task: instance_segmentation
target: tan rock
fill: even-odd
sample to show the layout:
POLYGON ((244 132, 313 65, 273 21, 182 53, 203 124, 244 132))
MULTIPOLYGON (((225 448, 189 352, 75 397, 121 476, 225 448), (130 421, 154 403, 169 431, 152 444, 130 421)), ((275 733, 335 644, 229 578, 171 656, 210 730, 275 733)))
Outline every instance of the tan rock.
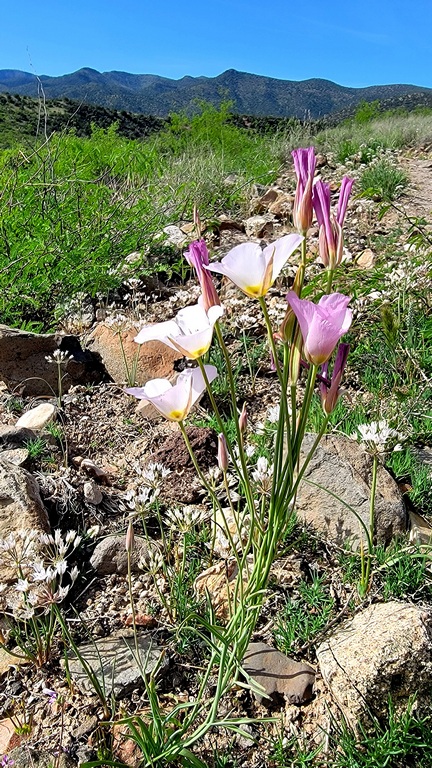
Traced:
POLYGON ((42 430, 53 418, 56 410, 54 405, 50 403, 43 403, 23 414, 16 423, 16 427, 22 427, 38 431, 42 430))
POLYGON ((275 201, 268 207, 268 212, 280 219, 286 219, 290 217, 292 213, 294 198, 290 195, 286 193, 280 193, 275 201))
POLYGON ((174 362, 181 357, 179 353, 158 341, 150 341, 140 346, 133 341, 138 332, 136 329, 126 329, 118 331, 114 328, 101 323, 95 329, 89 338, 88 345, 92 352, 96 353, 100 356, 108 374, 118 385, 133 384, 129 381, 121 345, 121 341, 128 368, 131 376, 138 355, 138 361, 136 368, 135 386, 142 386, 149 380, 155 378, 170 378, 174 371, 174 362))
POLYGON ((366 249, 361 252, 361 254, 357 257, 356 262, 357 266, 365 270, 372 269, 375 263, 376 257, 374 253, 371 249, 366 249))
MULTIPOLYGON (((0 459, 0 534, 3 539, 9 534, 22 530, 36 529, 47 533, 50 529, 47 513, 42 503, 37 482, 29 472, 0 459)), ((15 570, 0 561, 0 583, 12 581, 16 578, 15 570)))
MULTIPOLYGON (((205 570, 195 579, 194 586, 197 597, 204 599, 209 596, 216 615, 220 620, 224 621, 228 620, 232 613, 234 608, 235 587, 238 575, 238 567, 235 560, 219 562, 205 570)), ((246 586, 248 574, 244 573, 243 580, 244 586, 246 586)))
POLYGON ((354 727, 360 719, 363 727, 371 726, 373 717, 380 719, 386 716, 390 697, 397 712, 405 711, 410 697, 415 694, 417 698, 416 707, 420 714, 430 711, 432 684, 432 613, 419 606, 393 601, 388 603, 371 605, 341 626, 335 633, 317 648, 317 657, 322 675, 333 697, 350 724, 354 727))

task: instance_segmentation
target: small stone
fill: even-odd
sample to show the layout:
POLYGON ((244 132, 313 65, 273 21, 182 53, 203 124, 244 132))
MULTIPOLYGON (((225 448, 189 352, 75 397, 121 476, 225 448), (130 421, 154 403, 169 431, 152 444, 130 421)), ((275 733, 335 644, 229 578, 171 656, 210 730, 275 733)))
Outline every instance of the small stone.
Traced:
POLYGON ((50 403, 43 403, 25 413, 17 420, 16 426, 31 429, 35 431, 40 431, 53 419, 55 412, 55 406, 50 403))
POLYGON ((244 657, 243 666, 246 673, 260 686, 264 689, 266 695, 253 691, 255 697, 259 703, 269 704, 269 699, 274 703, 278 703, 278 697, 283 696, 288 704, 300 705, 308 701, 312 698, 315 679, 315 673, 312 667, 308 664, 294 661, 276 649, 262 642, 254 642, 249 644, 244 657))
POLYGON ((411 510, 409 510, 410 529, 409 538, 411 543, 418 544, 425 544, 430 545, 432 542, 432 527, 425 518, 411 510))
POLYGON ((31 663, 30 661, 22 657, 22 653, 20 649, 16 648, 17 655, 16 656, 9 652, 4 648, 0 646, 0 678, 8 672, 9 672, 12 667, 16 667, 31 663))
POLYGON ((169 225, 163 228, 163 233, 167 236, 166 239, 167 242, 180 248, 184 246, 187 242, 187 238, 180 228, 175 225, 169 225))
POLYGON ((356 260, 356 264, 361 268, 367 270, 373 268, 375 261, 375 256, 374 252, 370 249, 364 249, 361 253, 356 260))
POLYGON ((0 425, 0 450, 10 450, 24 447, 31 440, 35 440, 37 436, 34 431, 26 428, 22 428, 15 426, 0 425))
POLYGON ((263 238, 267 239, 273 236, 274 230, 274 217, 268 214, 261 216, 252 216, 245 221, 245 230, 248 237, 259 239, 263 238))
MULTIPOLYGON (((99 541, 94 550, 89 563, 100 576, 111 574, 127 575, 128 571, 128 561, 126 547, 126 536, 111 535, 99 541)), ((139 536, 135 536, 134 541, 134 546, 131 555, 131 568, 133 573, 139 573, 141 570, 138 565, 139 559, 148 559, 149 551, 147 540, 143 537, 139 536)), ((151 545, 155 545, 154 541, 151 545)))
POLYGON ((91 481, 84 482, 83 490, 84 498, 87 503, 97 506, 101 503, 103 499, 103 495, 100 489, 95 482, 91 481))
POLYGON ((145 686, 141 675, 155 673, 157 669, 159 674, 166 670, 168 662, 162 649, 155 644, 150 634, 138 635, 137 640, 140 659, 137 663, 135 656, 135 641, 133 636, 125 633, 121 636, 113 635, 78 647, 79 658, 73 651, 69 653, 69 667, 72 678, 83 691, 90 693, 94 692, 93 686, 81 664, 81 657, 92 670, 99 683, 104 688, 107 698, 113 693, 117 697, 123 697, 137 688, 145 686))
MULTIPOLYGON (((208 594, 216 615, 220 620, 225 621, 231 616, 233 609, 233 602, 238 574, 238 567, 236 561, 233 559, 229 561, 219 562, 204 571, 196 577, 194 584, 194 589, 197 597, 204 600, 208 594)), ((247 574, 244 572, 244 586, 247 582, 247 574)))

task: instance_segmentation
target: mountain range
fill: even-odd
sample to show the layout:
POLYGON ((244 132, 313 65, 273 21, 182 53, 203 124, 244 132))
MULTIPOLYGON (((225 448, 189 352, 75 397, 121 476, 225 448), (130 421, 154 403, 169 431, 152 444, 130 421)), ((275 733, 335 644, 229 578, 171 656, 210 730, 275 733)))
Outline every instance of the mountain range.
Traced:
POLYGON ((8 69, 0 70, 0 92, 36 96, 42 91, 47 99, 70 98, 84 103, 100 105, 112 109, 165 117, 171 112, 192 111, 198 100, 218 105, 227 99, 233 103, 233 111, 238 113, 259 116, 293 117, 314 119, 350 108, 361 102, 396 98, 407 94, 424 93, 432 97, 432 89, 412 85, 400 84, 352 88, 339 85, 331 81, 317 78, 301 81, 284 80, 246 73, 230 69, 213 78, 186 76, 178 80, 161 77, 156 75, 134 74, 116 71, 102 73, 90 68, 84 68, 72 73, 57 77, 42 75, 38 77, 31 73, 8 69))

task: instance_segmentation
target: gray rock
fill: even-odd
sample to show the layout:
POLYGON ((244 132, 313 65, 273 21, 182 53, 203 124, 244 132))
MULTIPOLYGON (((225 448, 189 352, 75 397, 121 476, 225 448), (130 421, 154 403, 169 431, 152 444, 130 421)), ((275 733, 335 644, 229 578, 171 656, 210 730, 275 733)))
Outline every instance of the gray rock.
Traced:
POLYGON ((13 449, 9 449, 0 451, 0 458, 16 466, 20 466, 25 463, 29 455, 29 451, 25 448, 17 448, 13 449))
MULTIPOLYGON (((49 533, 50 528, 47 513, 40 498, 39 487, 34 477, 25 470, 10 463, 0 458, 0 535, 3 539, 10 533, 25 530, 35 529, 49 533)), ((0 582, 9 582, 16 578, 15 570, 5 565, 0 560, 0 582)))
POLYGON ((258 215, 248 218, 244 223, 246 234, 248 237, 260 239, 261 238, 267 239, 272 237, 274 233, 274 216, 270 214, 265 214, 263 215, 258 215))
MULTIPOLYGON (((244 657, 243 666, 246 673, 265 690, 267 695, 273 703, 277 703, 278 694, 283 696, 288 704, 300 705, 308 701, 312 698, 315 673, 312 667, 307 664, 294 661, 282 653, 262 642, 254 642, 249 644, 244 657)), ((269 703, 269 699, 254 691, 254 695, 258 702, 269 703)))
POLYGON ((83 486, 83 492, 85 501, 90 504, 97 506, 101 503, 103 499, 103 495, 100 489, 97 484, 93 481, 86 481, 83 486))
POLYGON ((0 428, 0 450, 12 450, 24 447, 29 440, 35 440, 37 437, 36 433, 30 429, 22 427, 1 425, 0 428))
POLYGON ((432 692, 432 612, 416 605, 394 602, 372 605, 345 623, 330 637, 317 648, 317 656, 322 676, 336 702, 353 728, 360 719, 364 727, 371 725, 373 717, 385 717, 390 695, 397 712, 405 709, 411 696, 417 695, 416 707, 420 715, 430 709, 432 692))
MULTIPOLYGON (((300 518, 325 534, 329 539, 342 546, 349 543, 355 548, 358 544, 361 536, 365 539, 365 534, 358 520, 346 505, 354 508, 368 529, 372 463, 372 458, 358 443, 343 436, 328 435, 323 438, 314 455, 307 469, 298 491, 296 509, 300 518), (334 497, 339 496, 345 504, 334 497)), ((375 531, 377 540, 381 543, 387 543, 396 535, 405 533, 407 526, 407 515, 404 501, 396 483, 384 467, 379 466, 375 507, 376 521, 375 531)), ((301 463, 313 444, 315 436, 308 433, 303 440, 301 463)))
MULTIPOLYGON (((128 571, 128 564, 126 548, 125 544, 126 540, 126 536, 110 535, 100 541, 96 546, 92 555, 90 562, 95 571, 101 576, 112 574, 126 575, 128 571)), ((135 536, 133 550, 131 554, 131 566, 132 572, 136 573, 142 570, 138 567, 138 563, 141 558, 147 559, 149 550, 145 537, 135 536)))
POLYGON ((125 633, 121 636, 113 635, 78 647, 79 658, 74 652, 70 652, 68 664, 72 678, 81 689, 87 692, 94 692, 93 686, 81 662, 79 656, 91 668, 104 691, 106 696, 113 694, 118 697, 123 697, 138 687, 143 686, 143 674, 160 673, 167 668, 168 662, 162 649, 156 645, 149 634, 138 635, 139 662, 135 656, 135 646, 134 637, 125 633))

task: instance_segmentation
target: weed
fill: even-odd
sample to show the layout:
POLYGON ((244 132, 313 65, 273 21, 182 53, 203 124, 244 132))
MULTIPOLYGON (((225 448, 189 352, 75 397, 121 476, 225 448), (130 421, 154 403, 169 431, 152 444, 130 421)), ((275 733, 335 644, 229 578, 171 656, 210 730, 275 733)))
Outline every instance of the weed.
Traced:
POLYGON ((44 454, 46 450, 47 446, 47 440, 43 437, 37 437, 37 438, 26 441, 24 445, 28 452, 28 455, 31 460, 36 460, 41 458, 44 454))
POLYGON ((376 199, 385 202, 391 202, 399 197, 403 192, 408 182, 405 172, 398 168, 386 158, 377 160, 369 165, 362 173, 359 180, 359 187, 363 196, 376 199))
POLYGON ((334 607, 334 600, 331 596, 325 584, 325 579, 314 573, 311 583, 302 582, 299 586, 299 597, 288 601, 276 619, 276 626, 274 634, 278 649, 288 654, 295 652, 302 646, 307 643, 313 642, 314 638, 325 628, 332 614, 334 607))
POLYGON ((397 714, 391 700, 389 704, 388 724, 384 725, 376 721, 374 729, 370 732, 366 730, 361 721, 358 724, 359 732, 357 736, 344 725, 340 726, 334 739, 335 757, 330 764, 334 768, 406 768, 410 766, 417 768, 426 768, 431 765, 432 757, 432 732, 430 718, 417 719, 413 713, 413 698, 403 713, 397 714))
POLYGON ((428 598, 432 593, 427 567, 430 562, 430 554, 416 547, 408 547, 406 542, 395 542, 388 550, 383 547, 376 547, 375 554, 381 576, 383 597, 386 601, 395 598, 428 598))

